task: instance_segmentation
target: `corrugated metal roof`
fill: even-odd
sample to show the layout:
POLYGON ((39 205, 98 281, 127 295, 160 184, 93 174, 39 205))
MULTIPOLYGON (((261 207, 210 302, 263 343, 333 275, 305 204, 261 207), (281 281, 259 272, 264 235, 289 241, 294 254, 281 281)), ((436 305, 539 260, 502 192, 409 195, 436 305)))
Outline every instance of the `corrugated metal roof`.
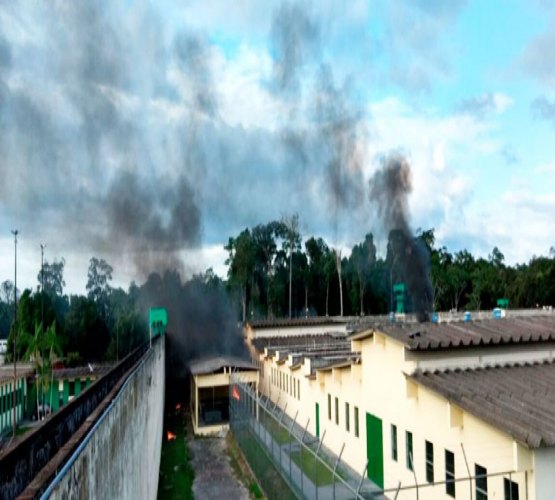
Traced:
POLYGON ((466 411, 476 416, 519 441, 532 448, 555 446, 555 362, 459 370, 452 370, 429 372, 415 372, 410 378, 436 392, 466 411))
POLYGON ((215 373, 220 371, 225 367, 231 367, 232 369, 255 370, 259 370, 256 366, 247 360, 240 358, 229 356, 218 356, 214 357, 206 357, 193 360, 189 362, 189 367, 191 374, 196 375, 215 373))
POLYGON ((289 351, 294 352, 303 350, 316 349, 324 349, 328 346, 344 345, 350 347, 350 342, 345 335, 341 336, 326 334, 314 334, 312 335, 303 335, 283 337, 281 336, 257 338, 251 340, 252 344, 258 352, 263 353, 266 346, 269 350, 289 351))
POLYGON ((460 321, 435 324, 433 323, 383 324, 375 327, 375 330, 383 333, 403 343, 411 350, 428 350, 470 347, 555 341, 555 315, 544 315, 542 316, 494 319, 464 322, 460 321))
POLYGON ((285 318, 265 319, 249 321, 247 324, 253 328, 260 329, 282 327, 315 326, 330 325, 342 324, 341 325, 351 322, 351 318, 347 317, 336 317, 314 316, 315 317, 285 318))

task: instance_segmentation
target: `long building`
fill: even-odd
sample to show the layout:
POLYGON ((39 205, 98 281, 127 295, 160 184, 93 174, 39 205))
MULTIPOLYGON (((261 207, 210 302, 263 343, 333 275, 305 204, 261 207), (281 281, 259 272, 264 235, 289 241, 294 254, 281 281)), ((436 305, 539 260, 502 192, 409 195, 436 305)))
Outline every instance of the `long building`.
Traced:
POLYGON ((390 497, 414 499, 417 487, 421 498, 434 499, 467 498, 531 499, 553 499, 555 491, 555 314, 517 316, 509 311, 506 318, 468 321, 426 323, 382 323, 352 329, 344 322, 319 320, 275 323, 267 322, 246 325, 245 334, 253 359, 260 368, 259 391, 304 426, 330 450, 341 457, 353 469, 366 476, 390 497))

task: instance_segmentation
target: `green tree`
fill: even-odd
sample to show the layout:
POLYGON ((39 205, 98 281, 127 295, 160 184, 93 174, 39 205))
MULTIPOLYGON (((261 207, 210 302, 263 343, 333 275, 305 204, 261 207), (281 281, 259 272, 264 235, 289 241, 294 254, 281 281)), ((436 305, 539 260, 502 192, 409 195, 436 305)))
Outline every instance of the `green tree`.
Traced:
POLYGON ((92 257, 89 262, 88 277, 86 288, 88 293, 88 297, 96 303, 102 317, 107 323, 109 315, 109 299, 112 289, 109 283, 112 279, 113 268, 103 259, 92 257))
MULTIPOLYGON (((66 284, 63 277, 65 264, 65 260, 63 257, 58 261, 54 261, 51 263, 45 260, 43 268, 44 272, 44 293, 51 295, 56 295, 61 296, 63 293, 63 289, 66 284)), ((37 278, 39 285, 42 283, 42 278, 41 271, 39 271, 37 278)))
POLYGON ((349 261, 355 271, 358 284, 359 312, 362 317, 364 314, 364 296, 368 281, 370 271, 375 262, 376 256, 376 248, 373 239, 372 233, 368 233, 365 237, 364 241, 353 246, 349 261))
POLYGON ((246 320, 247 310, 253 276, 255 257, 255 247, 252 240, 250 232, 247 228, 241 232, 237 238, 229 238, 228 243, 224 248, 229 254, 225 264, 229 266, 228 271, 228 278, 231 286, 240 288, 241 292, 242 318, 243 324, 246 320))

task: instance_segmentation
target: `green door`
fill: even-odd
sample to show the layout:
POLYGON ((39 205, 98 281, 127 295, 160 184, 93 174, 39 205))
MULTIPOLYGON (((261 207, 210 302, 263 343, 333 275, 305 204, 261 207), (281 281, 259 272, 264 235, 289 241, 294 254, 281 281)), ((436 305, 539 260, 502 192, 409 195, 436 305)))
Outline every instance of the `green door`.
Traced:
POLYGON ((315 406, 316 418, 316 436, 319 437, 320 437, 320 433, 319 414, 319 405, 317 402, 315 406))
POLYGON ((367 451, 368 465, 367 472, 368 478, 383 489, 384 481, 383 458, 383 441, 382 420, 369 413, 366 413, 366 429, 367 451))

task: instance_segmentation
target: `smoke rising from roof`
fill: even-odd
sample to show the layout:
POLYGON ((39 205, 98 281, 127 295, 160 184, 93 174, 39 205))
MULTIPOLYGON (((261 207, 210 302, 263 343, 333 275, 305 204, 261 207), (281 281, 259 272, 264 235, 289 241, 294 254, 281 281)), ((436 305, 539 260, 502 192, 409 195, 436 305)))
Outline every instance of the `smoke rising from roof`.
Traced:
POLYGON ((167 351, 170 370, 169 376, 180 378, 187 376, 187 362, 195 358, 211 355, 230 355, 246 357, 247 353, 242 338, 242 330, 234 318, 234 314, 228 296, 223 288, 211 279, 210 275, 197 276, 183 284, 177 271, 166 271, 163 275, 152 273, 141 288, 141 299, 146 310, 153 305, 166 307, 168 314, 168 346, 167 351))
POLYGON ((371 203, 375 205, 385 230, 390 234, 390 244, 393 237, 399 240, 394 247, 391 265, 401 269, 401 277, 405 282, 413 301, 413 306, 419 320, 424 321, 428 320, 433 306, 433 290, 430 274, 430 257, 427 249, 423 242, 412 234, 409 222, 408 197, 412 189, 411 170, 409 163, 404 157, 398 154, 393 154, 383 159, 381 168, 370 178, 369 193, 371 203))

